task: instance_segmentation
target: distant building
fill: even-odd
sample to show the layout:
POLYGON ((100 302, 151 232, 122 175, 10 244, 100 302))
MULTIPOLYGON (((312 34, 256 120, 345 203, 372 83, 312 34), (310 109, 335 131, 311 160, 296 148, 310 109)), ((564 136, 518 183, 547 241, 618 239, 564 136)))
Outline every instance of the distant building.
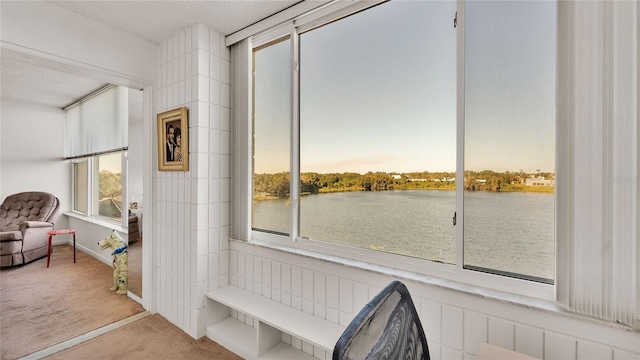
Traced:
POLYGON ((533 178, 527 178, 525 182, 525 186, 547 186, 554 187, 555 185, 555 179, 545 179, 544 177, 540 176, 541 177, 533 178))

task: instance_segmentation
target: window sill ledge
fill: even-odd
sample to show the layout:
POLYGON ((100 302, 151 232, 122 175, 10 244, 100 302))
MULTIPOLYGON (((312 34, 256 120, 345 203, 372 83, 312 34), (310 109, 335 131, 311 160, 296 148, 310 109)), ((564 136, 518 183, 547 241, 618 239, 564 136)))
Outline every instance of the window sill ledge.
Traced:
POLYGON ((69 217, 83 221, 106 228, 110 229, 115 230, 122 233, 126 233, 128 232, 127 228, 121 226, 121 225, 114 222, 111 222, 104 220, 98 218, 85 216, 77 213, 71 212, 67 212, 63 214, 69 217))
POLYGON ((542 312, 571 319, 590 322, 597 325, 604 326, 614 329, 636 333, 640 333, 640 329, 636 329, 628 326, 569 312, 552 301, 535 298, 467 284, 460 282, 392 268, 320 253, 257 240, 246 241, 230 238, 231 241, 252 246, 268 249, 321 261, 355 269, 362 270, 413 282, 427 286, 431 286, 505 304, 542 312))

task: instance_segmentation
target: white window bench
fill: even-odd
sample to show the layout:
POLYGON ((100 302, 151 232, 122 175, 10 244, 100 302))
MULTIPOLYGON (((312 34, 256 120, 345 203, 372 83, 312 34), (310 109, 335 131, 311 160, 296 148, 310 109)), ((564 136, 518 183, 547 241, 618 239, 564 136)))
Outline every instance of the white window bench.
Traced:
POLYGON ((331 354, 338 339, 344 331, 345 327, 275 301, 233 286, 225 286, 206 294, 207 298, 206 306, 207 320, 206 336, 226 348, 246 359, 293 359, 297 360, 306 359, 312 360, 314 357, 290 346, 282 341, 282 333, 288 334, 319 347, 331 354), (252 327, 234 318, 231 313, 233 309, 255 319, 257 326, 252 327))

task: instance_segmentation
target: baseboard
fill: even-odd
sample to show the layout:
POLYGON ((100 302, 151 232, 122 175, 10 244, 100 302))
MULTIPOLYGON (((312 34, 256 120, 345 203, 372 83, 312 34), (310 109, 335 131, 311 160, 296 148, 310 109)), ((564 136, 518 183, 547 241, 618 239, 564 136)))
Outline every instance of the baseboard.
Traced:
MULTIPOLYGON (((113 258, 111 257, 104 257, 103 255, 96 252, 76 242, 76 250, 79 250, 84 252, 100 261, 109 266, 113 266, 113 258)), ((54 245, 62 245, 67 244, 71 246, 73 246, 73 240, 68 240, 66 241, 62 241, 58 243, 54 242, 51 243, 54 245)))

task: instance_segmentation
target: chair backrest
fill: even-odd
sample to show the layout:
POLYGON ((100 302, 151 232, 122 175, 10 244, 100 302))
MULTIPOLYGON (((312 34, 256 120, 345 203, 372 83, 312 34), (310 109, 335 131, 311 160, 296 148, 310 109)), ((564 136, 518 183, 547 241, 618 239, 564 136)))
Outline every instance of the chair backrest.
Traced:
POLYGON ((8 196, 0 206, 0 231, 16 231, 20 230, 20 224, 25 221, 38 221, 54 223, 57 217, 59 208, 59 200, 54 195, 44 192, 23 192, 8 196))
POLYGON ((426 338, 421 323, 410 295, 405 285, 398 281, 393 281, 366 305, 347 327, 335 346, 333 354, 333 360, 392 359, 410 360, 415 359, 430 360, 426 338))

